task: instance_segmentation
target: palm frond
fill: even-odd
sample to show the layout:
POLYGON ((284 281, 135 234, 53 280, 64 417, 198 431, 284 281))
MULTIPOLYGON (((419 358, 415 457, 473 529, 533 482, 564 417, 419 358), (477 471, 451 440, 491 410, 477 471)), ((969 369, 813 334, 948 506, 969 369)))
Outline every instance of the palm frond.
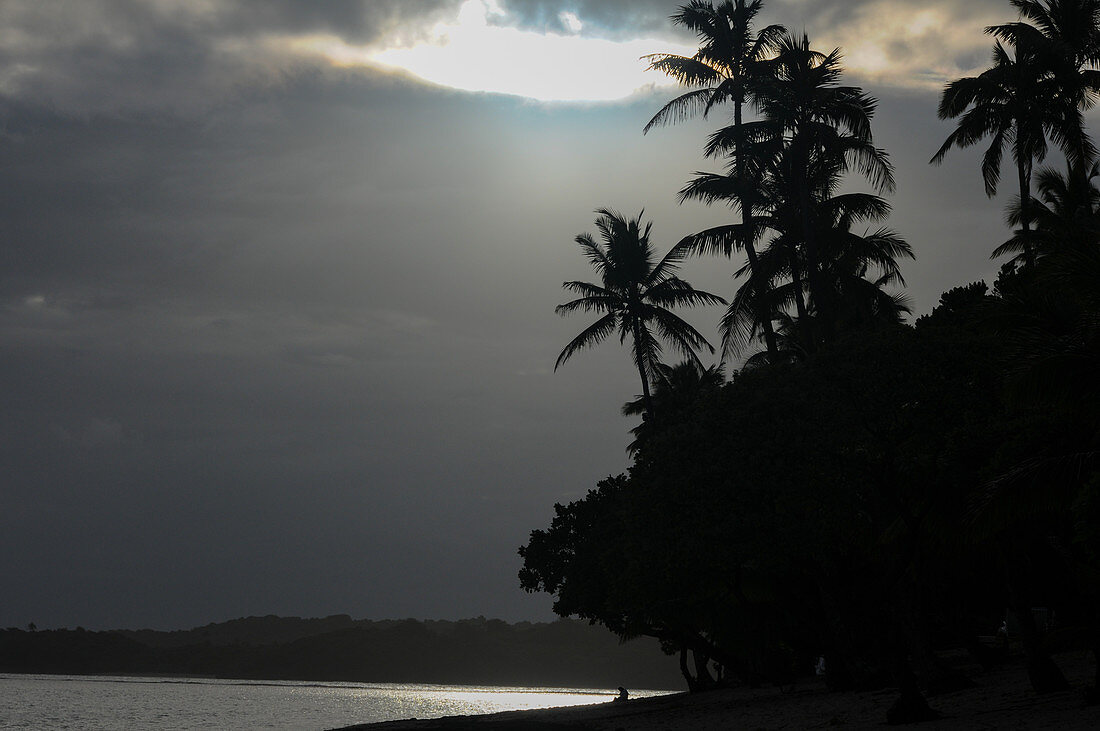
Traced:
MULTIPOLYGON (((555 309, 555 313, 562 316, 579 311, 584 312, 613 312, 619 307, 620 299, 612 294, 599 294, 582 297, 559 305, 555 309)), ((567 282, 564 286, 572 284, 585 284, 580 282, 571 283, 567 282)))
POLYGON ((648 303, 665 308, 670 307, 694 307, 716 305, 725 305, 726 301, 721 296, 693 288, 690 284, 671 276, 656 285, 647 289, 644 298, 648 303))
POLYGON ((558 357, 554 367, 554 371, 577 352, 585 348, 594 346, 604 340, 613 333, 616 325, 616 315, 608 314, 598 320, 583 331, 566 345, 558 357))
POLYGON ((666 103, 646 124, 643 128, 643 134, 647 134, 652 128, 685 121, 694 117, 706 109, 713 92, 712 88, 704 88, 685 93, 666 103))

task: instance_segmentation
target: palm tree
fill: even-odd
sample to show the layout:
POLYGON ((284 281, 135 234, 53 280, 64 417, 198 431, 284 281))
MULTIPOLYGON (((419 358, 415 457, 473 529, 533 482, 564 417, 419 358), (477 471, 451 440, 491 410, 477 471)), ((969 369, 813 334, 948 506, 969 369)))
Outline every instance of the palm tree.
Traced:
MULTIPOLYGON (((658 111, 642 130, 645 134, 653 127, 688 118, 701 111, 704 117, 716 105, 732 101, 733 119, 727 152, 733 157, 730 173, 741 185, 727 200, 735 201, 741 212, 743 231, 735 238, 728 239, 723 248, 727 258, 738 247, 744 248, 749 261, 750 277, 755 278, 758 270, 754 231, 751 226, 752 212, 751 185, 746 185, 749 161, 742 109, 771 75, 767 58, 777 50, 779 38, 787 31, 781 25, 769 25, 757 32, 753 28, 753 22, 763 7, 763 0, 727 0, 716 7, 705 0, 694 0, 671 17, 673 23, 694 30, 700 42, 699 50, 691 57, 669 54, 652 54, 646 57, 650 62, 650 69, 662 71, 686 87, 698 87, 675 98, 658 111)), ((760 321, 769 352, 776 353, 776 343, 769 316, 762 314, 760 321)), ((708 156, 715 154, 718 149, 713 142, 707 149, 708 156)))
MULTIPOLYGON (((1037 50, 1037 60, 1042 64, 1046 90, 1057 94, 1056 98, 1037 98, 1043 106, 1052 107, 1064 118, 1051 131, 1051 136, 1066 153, 1071 171, 1083 171, 1096 156, 1096 150, 1084 127, 1083 112, 1093 107, 1100 93, 1100 72, 1095 67, 1100 61, 1100 0, 1011 0, 1021 16, 1021 21, 988 27, 987 32, 1003 42, 1018 47, 1024 45, 1037 50)), ((1020 225, 1023 236, 1014 236, 1022 251, 1021 259, 1028 261, 1030 257, 1030 224, 1040 225, 1037 217, 1043 215, 1033 200, 1025 197, 1025 191, 1021 189, 1016 211, 1010 206, 1009 225, 1020 225)), ((1002 247, 993 253, 999 256, 1002 247)))
MULTIPOLYGON (((774 211, 769 211, 769 185, 768 170, 781 148, 782 140, 763 128, 763 123, 752 123, 754 133, 744 137, 750 141, 740 149, 748 151, 743 157, 728 164, 726 175, 700 172, 678 192, 679 201, 696 200, 709 204, 721 202, 742 209, 741 222, 713 227, 684 237, 678 245, 693 254, 732 257, 734 250, 744 248, 748 255, 747 264, 736 271, 734 278, 749 277, 740 291, 751 291, 755 294, 743 302, 751 302, 752 311, 745 322, 751 327, 737 348, 731 349, 728 342, 724 350, 727 357, 758 335, 762 336, 769 357, 775 362, 779 359, 781 350, 772 321, 782 316, 782 307, 794 301, 799 314, 806 314, 800 288, 792 301, 788 292, 775 291, 781 284, 772 263, 765 261, 762 253, 757 248, 762 237, 775 221, 774 211), (738 163, 752 170, 748 175, 741 176, 735 171, 738 163)), ((798 277, 798 267, 792 267, 796 281, 798 277)), ((712 142, 725 131, 721 130, 712 137, 712 142)))
POLYGON ((1027 37, 1032 45, 1044 49, 1044 60, 1059 89, 1060 94, 1069 104, 1065 130, 1066 142, 1073 149, 1072 162, 1076 164, 1096 153, 1083 126, 1082 112, 1092 108, 1100 91, 1100 72, 1094 68, 1100 61, 1100 0, 1011 0, 1023 20, 989 27, 986 31, 1005 43, 1015 44, 1018 38, 1027 37))
POLYGON ((717 7, 707 0, 693 0, 670 17, 674 24, 683 26, 695 32, 702 45, 691 58, 674 54, 651 54, 643 57, 650 62, 650 69, 660 71, 676 79, 682 86, 698 88, 685 93, 666 104, 643 128, 644 133, 654 127, 688 119, 700 112, 705 116, 713 107, 728 102, 733 102, 735 124, 740 124, 740 113, 744 104, 754 96, 762 78, 768 78, 767 59, 778 47, 778 41, 787 30, 781 25, 770 25, 757 32, 753 30, 753 22, 763 7, 763 0, 725 0, 717 7))
MULTIPOLYGON (((725 381, 721 365, 702 368, 696 361, 688 359, 676 365, 658 364, 652 397, 653 418, 644 420, 630 432, 636 438, 626 449, 632 454, 636 454, 651 433, 662 424, 673 424, 682 419, 690 418, 693 408, 703 399, 713 396, 725 381)), ((625 404, 622 409, 623 416, 636 416, 648 413, 644 399, 640 397, 625 404)))
MULTIPOLYGON (((768 90, 777 101, 764 100, 765 107, 776 113, 759 122, 771 132, 761 131, 758 139, 771 145, 770 155, 757 158, 756 213, 750 223, 754 230, 774 233, 757 259, 758 276, 742 284, 721 322, 725 357, 736 355, 757 338, 761 311, 781 323, 785 336, 776 338, 784 357, 804 357, 837 328, 853 326, 856 311, 862 323, 899 318, 906 310, 903 299, 882 290, 886 284, 904 284, 896 262, 901 257, 913 258, 910 246, 886 228, 861 235, 852 230, 859 224, 885 220, 891 205, 876 194, 839 192, 845 175, 854 164, 882 189, 892 185, 892 172, 884 153, 872 147, 869 126, 874 101, 855 88, 841 87, 830 81, 839 71, 836 55, 813 54, 805 39, 790 42, 789 75, 800 88, 768 90), (870 268, 880 271, 875 281, 863 278, 870 268), (821 106, 819 111, 798 108, 804 104, 821 106), (797 317, 785 314, 792 307, 797 317)), ((701 174, 681 191, 681 196, 709 201, 723 198, 736 183, 730 176, 701 174)), ((729 226, 713 228, 685 239, 682 245, 705 251, 742 233, 729 226)), ((776 360, 776 351, 769 351, 769 360, 776 360)), ((734 276, 744 276, 744 268, 734 276)))
POLYGON ((812 50, 807 35, 799 37, 787 36, 782 39, 776 65, 775 81, 762 97, 762 112, 786 140, 782 163, 790 168, 786 173, 801 228, 801 245, 805 248, 807 285, 822 315, 826 335, 830 333, 833 306, 828 288, 822 280, 823 252, 817 233, 818 223, 815 219, 815 200, 827 199, 843 175, 854 168, 867 179, 878 192, 892 192, 894 188, 893 169, 885 152, 873 145, 871 123, 878 101, 857 87, 839 85, 842 69, 839 48, 827 54, 812 50))
POLYGON ((886 291, 887 286, 904 286, 905 282, 897 263, 898 258, 915 258, 907 242, 890 229, 882 228, 862 236, 839 226, 832 233, 838 239, 832 259, 828 264, 828 278, 836 292, 835 297, 838 307, 834 313, 839 328, 846 330, 897 325, 902 323, 905 315, 912 314, 907 295, 886 291), (874 276, 868 276, 872 270, 877 270, 874 276))
MULTIPOLYGON (((1013 254, 1013 263, 1022 263, 1030 246, 1037 261, 1068 246, 1086 246, 1100 239, 1100 192, 1094 182, 1100 174, 1100 162, 1087 160, 1082 163, 1067 162, 1067 170, 1063 172, 1053 168, 1042 168, 1036 177, 1037 198, 1033 197, 1029 204, 1030 214, 1036 228, 1027 242, 1018 232, 993 251, 992 258, 1013 254)), ((1020 225, 1023 215, 1020 201, 1017 197, 1010 206, 1006 220, 1011 227, 1020 225)))
MULTIPOLYGON (((1023 22, 989 27, 986 32, 997 37, 993 50, 993 66, 975 77, 967 77, 951 82, 943 91, 938 112, 940 119, 960 118, 957 126, 930 161, 938 165, 951 147, 969 147, 988 137, 991 142, 983 157, 982 170, 986 193, 991 197, 996 194, 1005 145, 1009 143, 1017 170, 1021 211, 1020 221, 1027 262, 1031 263, 1030 245, 1032 216, 1030 211, 1032 170, 1035 163, 1044 160, 1048 150, 1048 137, 1059 145, 1072 160, 1079 160, 1090 152, 1091 146, 1083 132, 1079 112, 1087 97, 1083 89, 1067 89, 1051 69, 1057 48, 1035 28, 1023 22), (1009 52, 1001 40, 1009 43, 1014 53, 1009 52)), ((1018 7, 1039 8, 1038 2, 1019 2, 1018 7)))
MULTIPOLYGON (((865 193, 835 193, 839 178, 835 176, 831 185, 812 185, 829 196, 814 202, 815 232, 821 251, 818 291, 807 291, 806 280, 797 273, 808 268, 807 255, 801 244, 801 214, 784 179, 773 177, 766 189, 773 198, 769 217, 761 220, 774 234, 761 254, 761 267, 773 280, 770 290, 760 292, 748 280, 738 291, 722 320, 724 351, 727 357, 741 351, 755 335, 754 313, 759 309, 751 303, 754 297, 769 296, 773 309, 780 313, 777 335, 785 356, 800 359, 816 349, 821 333, 897 323, 910 310, 904 295, 888 293, 883 287, 905 284, 897 260, 914 257, 910 245, 885 226, 860 234, 852 228, 882 220, 889 216, 890 206, 883 198, 865 193), (818 305, 823 299, 833 305, 827 313, 818 305), (792 317, 782 312, 793 305, 798 316, 792 317), (825 316, 831 318, 827 327, 817 327, 825 316)), ((755 366, 759 356, 749 358, 755 366)))
MULTIPOLYGON (((1082 70, 1085 65, 1100 63, 1100 0, 1010 0, 1011 4, 1017 9, 1022 19, 1031 23, 1019 23, 1033 27, 1055 46, 1055 50, 1077 70, 1082 70)), ((1006 24, 1001 26, 993 26, 994 34, 1001 29, 1015 24, 1006 24)), ((1088 74, 1089 79, 1096 74, 1088 74)))
MULTIPOLYGON (((784 186, 783 175, 789 167, 783 165, 784 154, 781 145, 767 160, 754 158, 757 163, 754 214, 751 220, 739 225, 720 226, 699 232, 683 239, 680 244, 693 252, 729 251, 731 243, 749 235, 750 229, 754 238, 770 230, 773 234, 758 255, 755 265, 751 262, 734 273, 735 279, 750 275, 739 288, 720 323, 723 339, 723 358, 737 356, 764 331, 764 321, 774 329, 773 320, 783 325, 789 318, 785 311, 793 306, 799 320, 809 328, 809 309, 805 294, 805 254, 800 244, 797 208, 785 193, 789 186, 784 186)), ((681 200, 690 198, 711 202, 728 198, 740 184, 732 175, 699 173, 680 192, 681 200)), ((791 355, 789 338, 782 338, 772 329, 772 339, 767 348, 767 360, 774 362, 791 355)), ((771 140, 782 144, 781 138, 772 136, 771 140)))
POLYGON ((628 336, 632 339, 632 355, 641 380, 644 402, 649 413, 651 403, 650 382, 657 373, 661 346, 654 332, 702 368, 695 350, 706 347, 713 354, 713 348, 694 327, 670 311, 669 307, 726 304, 722 298, 693 288, 690 284, 674 275, 685 254, 682 247, 674 247, 659 262, 649 239, 652 224, 641 225, 642 214, 629 221, 613 210, 600 208, 595 223, 603 243, 597 243, 589 233, 578 234, 575 240, 601 279, 602 284, 574 281, 563 282, 563 288, 582 296, 555 308, 562 316, 578 311, 603 313, 601 317, 577 336, 562 350, 555 365, 555 370, 578 351, 602 342, 617 330, 622 344, 628 336))
MULTIPOLYGON (((996 318, 1003 328, 1012 357, 1009 372, 1013 392, 1029 401, 1075 403, 1079 401, 1097 403, 1100 386, 1094 376, 1100 366, 1100 191, 1095 182, 1100 173, 1100 162, 1086 160, 1084 164, 1068 162, 1065 174, 1049 167, 1039 172, 1037 186, 1039 198, 1031 200, 1037 226, 1031 241, 1034 266, 1006 275, 1012 279, 1000 288, 1000 316, 996 318)), ((1017 253, 1017 258, 1007 266, 1011 273, 1024 245, 1016 236, 994 251, 994 255, 1017 253)), ((1009 215, 1010 224, 1018 220, 1021 212, 1018 204, 1009 215)))

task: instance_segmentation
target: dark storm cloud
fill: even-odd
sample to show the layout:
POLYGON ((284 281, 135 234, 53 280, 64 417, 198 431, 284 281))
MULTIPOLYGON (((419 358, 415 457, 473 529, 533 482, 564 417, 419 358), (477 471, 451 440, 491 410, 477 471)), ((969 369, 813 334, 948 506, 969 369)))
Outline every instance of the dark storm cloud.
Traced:
POLYGON ((34 0, 10 0, 0 5, 0 95, 26 99, 74 113, 152 112, 158 114, 186 114, 209 107, 241 93, 277 86, 312 61, 287 47, 297 37, 328 33, 355 44, 370 44, 386 37, 387 43, 410 42, 421 37, 437 18, 454 17, 458 0, 339 0, 321 3, 286 0, 198 3, 181 0, 73 0, 45 3, 34 0))
POLYGON ((242 36, 276 33, 292 34, 329 33, 339 36, 350 42, 369 43, 390 34, 418 37, 421 28, 432 25, 434 21, 456 10, 461 0, 326 0, 322 2, 301 2, 297 0, 241 0, 217 6, 202 22, 212 30, 242 36))
POLYGON ((0 9, 0 17, 8 30, 7 43, 26 43, 25 34, 39 34, 43 42, 65 45, 81 38, 101 40, 118 50, 156 40, 171 42, 173 36, 183 34, 202 36, 212 45, 224 38, 244 38, 289 34, 331 33, 352 42, 369 43, 385 35, 406 32, 415 38, 421 26, 430 26, 438 19, 454 13, 462 0, 326 0, 322 2, 299 2, 295 0, 235 0, 231 2, 189 2, 185 0, 57 0, 48 4, 29 0, 7 0, 0 9))

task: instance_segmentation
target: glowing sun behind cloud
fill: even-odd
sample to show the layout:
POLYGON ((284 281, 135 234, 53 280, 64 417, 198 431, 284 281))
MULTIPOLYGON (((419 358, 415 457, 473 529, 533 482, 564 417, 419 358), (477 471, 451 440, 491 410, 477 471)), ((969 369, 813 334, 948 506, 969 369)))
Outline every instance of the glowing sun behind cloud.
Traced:
MULTIPOLYGON (((572 35, 544 34, 491 24, 491 18, 500 12, 493 0, 468 0, 462 6, 456 21, 433 27, 428 39, 411 46, 379 50, 352 46, 338 40, 314 38, 307 42, 308 47, 340 65, 368 64, 402 69, 430 82, 463 90, 510 94, 546 101, 603 101, 624 98, 643 86, 669 83, 667 78, 645 70, 647 65, 640 56, 658 51, 692 55, 695 49, 646 39, 618 42, 572 35)), ((581 30, 581 23, 573 14, 562 14, 561 23, 574 34, 581 30)))

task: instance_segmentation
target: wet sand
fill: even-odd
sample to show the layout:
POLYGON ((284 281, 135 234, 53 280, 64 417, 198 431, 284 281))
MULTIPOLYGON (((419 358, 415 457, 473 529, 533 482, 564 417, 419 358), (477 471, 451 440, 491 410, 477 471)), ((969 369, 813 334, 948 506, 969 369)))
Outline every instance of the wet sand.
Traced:
MULTIPOLYGON (((429 720, 407 720, 347 727, 344 731, 424 731, 469 729, 487 731, 723 731, 730 729, 883 729, 887 710, 897 697, 896 690, 830 693, 819 679, 807 679, 790 688, 728 689, 693 695, 682 694, 577 707, 508 712, 481 716, 463 716, 429 720)), ((1082 690, 1091 682, 1094 667, 1090 653, 1075 651, 1054 657, 1073 687, 1068 691, 1040 696, 1032 691, 1022 664, 1003 665, 985 673, 975 666, 966 670, 976 687, 935 696, 928 703, 942 718, 912 726, 921 729, 971 729, 980 731, 999 729, 1100 729, 1100 706, 1085 706, 1082 690)))

